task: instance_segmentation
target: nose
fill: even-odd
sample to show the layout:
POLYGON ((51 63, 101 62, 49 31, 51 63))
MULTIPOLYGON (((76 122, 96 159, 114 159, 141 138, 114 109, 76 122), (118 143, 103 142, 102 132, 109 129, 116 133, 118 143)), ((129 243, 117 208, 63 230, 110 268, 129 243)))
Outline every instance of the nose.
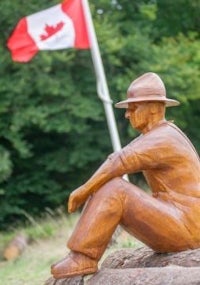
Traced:
POLYGON ((125 118, 128 119, 130 118, 130 113, 128 109, 127 109, 125 113, 125 118))

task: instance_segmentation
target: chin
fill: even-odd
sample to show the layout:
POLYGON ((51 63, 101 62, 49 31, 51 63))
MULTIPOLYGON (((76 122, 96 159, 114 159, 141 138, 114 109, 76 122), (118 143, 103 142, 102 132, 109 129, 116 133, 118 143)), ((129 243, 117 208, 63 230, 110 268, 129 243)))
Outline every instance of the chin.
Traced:
POLYGON ((137 124, 131 124, 133 128, 137 130, 138 132, 142 132, 143 128, 144 130, 144 125, 140 124, 141 125, 137 124))
POLYGON ((139 128, 140 127, 132 124, 131 123, 132 128, 140 132, 141 132, 141 129, 139 128))

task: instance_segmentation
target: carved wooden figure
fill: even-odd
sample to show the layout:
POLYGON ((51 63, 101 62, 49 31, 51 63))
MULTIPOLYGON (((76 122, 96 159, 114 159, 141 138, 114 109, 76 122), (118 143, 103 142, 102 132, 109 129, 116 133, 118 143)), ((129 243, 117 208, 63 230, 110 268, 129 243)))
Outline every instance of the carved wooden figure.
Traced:
POLYGON ((81 216, 68 242, 68 246, 71 251, 67 257, 52 266, 51 271, 55 279, 93 273, 98 270, 98 262, 105 250, 116 227, 120 224, 125 230, 157 252, 176 252, 200 247, 200 159, 192 144, 179 128, 165 119, 165 107, 179 105, 178 101, 167 98, 164 84, 158 75, 150 72, 143 75, 132 82, 127 93, 128 98, 116 104, 117 108, 126 108, 125 117, 129 120, 132 127, 140 131, 141 135, 119 151, 110 155, 107 159, 88 181, 71 194, 68 206, 69 212, 74 212, 81 205, 87 201, 81 216), (148 194, 136 186, 124 180, 123 175, 142 171, 153 194, 148 194))

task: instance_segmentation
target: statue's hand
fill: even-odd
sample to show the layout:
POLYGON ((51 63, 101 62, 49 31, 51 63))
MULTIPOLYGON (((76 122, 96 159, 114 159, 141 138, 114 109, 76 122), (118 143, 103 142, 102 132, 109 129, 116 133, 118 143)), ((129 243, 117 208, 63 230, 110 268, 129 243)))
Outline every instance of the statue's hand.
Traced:
POLYGON ((68 203, 68 212, 71 213, 75 211, 87 200, 88 196, 85 190, 84 186, 81 186, 78 188, 70 194, 69 200, 68 203))

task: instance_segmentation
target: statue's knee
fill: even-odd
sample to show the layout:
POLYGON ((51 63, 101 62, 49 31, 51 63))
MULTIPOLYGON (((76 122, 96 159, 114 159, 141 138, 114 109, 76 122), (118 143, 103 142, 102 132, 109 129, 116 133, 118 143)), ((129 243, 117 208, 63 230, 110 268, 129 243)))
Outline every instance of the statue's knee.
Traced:
POLYGON ((109 181, 102 186, 99 190, 95 193, 101 195, 111 196, 115 195, 120 192, 123 191, 123 187, 122 182, 123 179, 119 177, 115 177, 117 178, 114 178, 109 181))

